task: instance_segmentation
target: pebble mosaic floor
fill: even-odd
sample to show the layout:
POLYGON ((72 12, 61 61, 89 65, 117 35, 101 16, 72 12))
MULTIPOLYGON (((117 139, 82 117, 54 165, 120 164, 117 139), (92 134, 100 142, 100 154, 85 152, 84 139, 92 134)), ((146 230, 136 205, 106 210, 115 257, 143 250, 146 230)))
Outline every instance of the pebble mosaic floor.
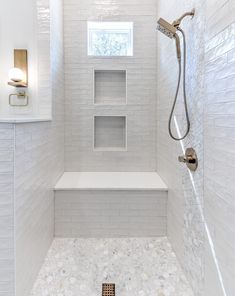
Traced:
POLYGON ((78 239, 55 239, 49 251, 32 291, 31 296, 102 296, 102 283, 115 283, 116 287, 116 296, 194 296, 172 250, 167 238, 145 238, 91 239, 78 239))

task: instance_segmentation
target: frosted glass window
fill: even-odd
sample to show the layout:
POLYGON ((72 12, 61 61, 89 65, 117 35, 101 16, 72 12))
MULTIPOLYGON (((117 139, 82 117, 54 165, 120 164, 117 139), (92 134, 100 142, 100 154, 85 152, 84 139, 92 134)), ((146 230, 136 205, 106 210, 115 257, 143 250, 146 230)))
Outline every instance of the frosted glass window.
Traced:
POLYGON ((88 55, 93 56, 133 56, 133 22, 88 22, 88 55))

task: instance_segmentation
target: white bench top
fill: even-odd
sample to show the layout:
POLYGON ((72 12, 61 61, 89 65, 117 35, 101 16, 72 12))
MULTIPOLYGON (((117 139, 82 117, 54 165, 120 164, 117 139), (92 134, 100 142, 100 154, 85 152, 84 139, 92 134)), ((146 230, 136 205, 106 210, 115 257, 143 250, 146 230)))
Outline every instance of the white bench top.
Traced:
POLYGON ((156 172, 65 172, 61 177, 55 186, 55 190, 83 190, 87 189, 112 190, 156 190, 167 191, 167 187, 160 177, 156 172))

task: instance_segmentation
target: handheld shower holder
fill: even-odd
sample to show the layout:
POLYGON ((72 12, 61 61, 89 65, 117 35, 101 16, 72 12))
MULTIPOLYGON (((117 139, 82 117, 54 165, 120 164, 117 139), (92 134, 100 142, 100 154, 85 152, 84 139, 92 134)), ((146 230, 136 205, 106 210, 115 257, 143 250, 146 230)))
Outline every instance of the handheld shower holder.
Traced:
POLYGON ((173 21, 172 25, 176 28, 178 28, 180 25, 183 19, 188 16, 192 16, 192 18, 193 18, 195 14, 195 10, 194 8, 191 12, 187 12, 183 14, 180 18, 174 21, 173 21))

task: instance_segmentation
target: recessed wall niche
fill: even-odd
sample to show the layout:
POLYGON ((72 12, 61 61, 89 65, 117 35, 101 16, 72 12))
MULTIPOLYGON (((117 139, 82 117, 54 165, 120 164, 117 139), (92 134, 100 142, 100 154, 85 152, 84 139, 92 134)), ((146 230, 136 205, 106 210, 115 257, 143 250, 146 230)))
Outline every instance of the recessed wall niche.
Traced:
POLYGON ((121 151, 126 150, 126 117, 124 116, 95 116, 94 119, 94 150, 105 151, 121 151))
POLYGON ((113 105, 126 104, 126 92, 127 94, 126 87, 126 70, 94 70, 94 103, 96 104, 113 105))

